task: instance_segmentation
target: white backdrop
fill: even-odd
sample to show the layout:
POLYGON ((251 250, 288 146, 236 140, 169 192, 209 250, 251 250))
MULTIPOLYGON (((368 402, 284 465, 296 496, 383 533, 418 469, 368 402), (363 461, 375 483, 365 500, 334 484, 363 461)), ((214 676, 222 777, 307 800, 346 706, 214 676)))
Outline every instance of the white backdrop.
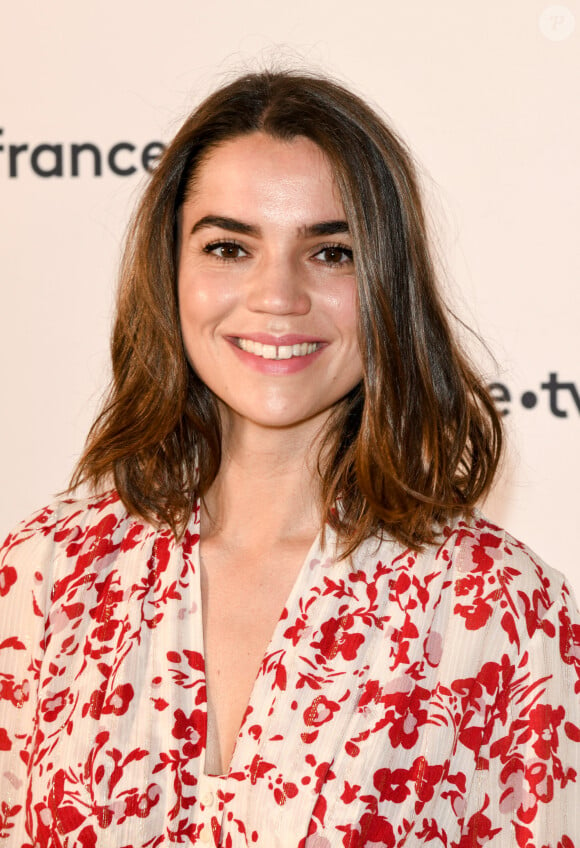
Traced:
POLYGON ((224 0, 218 5, 197 0, 79 2, 54 0, 50 3, 23 2, 4 12, 0 34, 0 263, 2 286, 0 364, 2 380, 0 534, 65 486, 107 379, 108 336, 117 264, 124 226, 145 177, 140 158, 149 143, 168 140, 192 105, 235 72, 279 60, 329 71, 386 111, 420 161, 446 267, 450 299, 454 307, 487 340, 499 366, 476 352, 497 393, 506 414, 510 450, 502 478, 485 510, 569 576, 580 596, 580 568, 572 554, 580 520, 576 489, 580 475, 579 260, 578 256, 580 112, 578 103, 580 0, 557 5, 537 0, 493 0, 476 4, 455 0, 362 0, 354 5, 346 0, 294 0, 289 4, 251 0, 224 0), (85 143, 97 148, 80 154, 76 177, 71 164, 72 145, 85 143), (94 156, 101 155, 101 176, 95 176, 94 156))

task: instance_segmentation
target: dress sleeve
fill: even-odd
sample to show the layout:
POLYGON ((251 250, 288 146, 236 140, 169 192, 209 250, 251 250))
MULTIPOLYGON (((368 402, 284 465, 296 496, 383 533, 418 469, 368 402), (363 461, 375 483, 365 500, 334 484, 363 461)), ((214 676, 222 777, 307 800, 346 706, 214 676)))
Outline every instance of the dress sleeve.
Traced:
POLYGON ((0 550, 0 844, 19 846, 26 844, 26 803, 29 784, 28 776, 33 754, 36 709, 38 700, 38 683, 44 647, 44 625, 51 580, 51 561, 54 544, 52 510, 44 509, 8 536, 0 550))
POLYGON ((516 662, 504 662, 502 687, 496 703, 488 745, 478 763, 475 781, 464 819, 461 839, 455 848, 571 848, 580 845, 580 616, 570 589, 564 581, 558 599, 545 607, 545 595, 540 588, 530 593, 519 592, 516 599, 522 633, 512 626, 510 639, 518 648, 516 662))

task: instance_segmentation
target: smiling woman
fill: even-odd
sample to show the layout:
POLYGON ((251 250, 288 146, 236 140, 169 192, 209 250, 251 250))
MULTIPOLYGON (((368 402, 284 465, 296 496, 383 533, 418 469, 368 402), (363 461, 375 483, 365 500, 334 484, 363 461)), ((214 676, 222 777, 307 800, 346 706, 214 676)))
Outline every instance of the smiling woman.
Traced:
POLYGON ((0 551, 0 779, 0 838, 12 846, 152 846, 207 843, 224 848, 366 848, 427 845, 455 848, 572 848, 580 833, 577 797, 580 765, 580 622, 564 578, 475 509, 491 485, 501 450, 501 425, 492 401, 456 341, 434 274, 411 156, 391 129, 360 99, 333 81, 305 74, 268 72, 239 78, 210 96, 187 120, 159 163, 135 216, 124 259, 112 346, 113 382, 71 484, 91 483, 92 497, 61 500, 21 524, 0 551))
MULTIPOLYGON (((216 92, 189 117, 161 160, 135 217, 126 252, 112 352, 114 379, 110 401, 95 425, 73 481, 100 484, 113 474, 117 490, 131 509, 149 520, 163 520, 179 534, 187 524, 195 498, 206 496, 222 464, 224 422, 216 398, 185 357, 176 294, 179 261, 184 262, 182 219, 197 198, 197 184, 214 176, 211 189, 220 193, 196 218, 190 221, 190 242, 213 220, 214 234, 205 245, 207 255, 226 250, 243 261, 235 267, 257 266, 239 240, 256 236, 260 222, 247 220, 247 210, 238 204, 248 185, 273 168, 283 150, 289 165, 296 147, 316 148, 320 182, 325 175, 340 226, 336 234, 336 220, 288 220, 288 226, 317 228, 303 233, 321 237, 319 248, 332 246, 334 235, 348 236, 356 282, 358 346, 363 365, 362 380, 334 410, 312 450, 327 452, 314 488, 321 488, 317 517, 339 531, 345 555, 371 535, 386 530, 413 548, 434 540, 441 522, 467 512, 490 487, 501 450, 501 426, 494 404, 453 337, 431 262, 420 195, 410 155, 400 140, 369 107, 345 89, 320 78, 287 74, 247 77, 216 92), (226 163, 244 146, 248 171, 231 168, 221 182, 215 156, 226 163), (239 196, 236 215, 228 205, 231 194, 239 196), (233 229, 215 229, 216 217, 233 229)), ((301 187, 279 172, 267 204, 282 216, 286 202, 299 207, 301 187)), ((300 291, 297 309, 304 311, 307 293, 300 291)), ((268 345, 281 331, 266 332, 268 345)), ((268 276, 276 272, 276 263, 269 263, 268 276)), ((260 286, 249 297, 260 297, 260 286)))
POLYGON ((221 144, 198 166, 195 182, 182 207, 178 284, 181 329, 188 358, 194 370, 222 403, 222 418, 228 416, 228 431, 254 422, 266 427, 301 427, 306 442, 312 442, 338 402, 361 382, 363 371, 357 336, 358 311, 351 240, 331 166, 317 145, 302 136, 285 142, 258 131, 221 144))

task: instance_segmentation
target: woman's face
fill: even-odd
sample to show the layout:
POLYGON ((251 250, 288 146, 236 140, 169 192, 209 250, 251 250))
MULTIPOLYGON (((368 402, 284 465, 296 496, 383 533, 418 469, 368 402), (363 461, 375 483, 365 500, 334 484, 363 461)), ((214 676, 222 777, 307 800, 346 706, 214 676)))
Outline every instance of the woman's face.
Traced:
POLYGON ((357 299, 351 241, 342 204, 327 157, 312 141, 300 136, 287 143, 258 132, 222 143, 203 160, 195 176, 194 186, 181 210, 178 291, 181 328, 188 357, 197 374, 221 401, 221 408, 234 422, 249 422, 264 427, 284 428, 309 423, 318 424, 362 378, 362 363, 357 338, 357 299))

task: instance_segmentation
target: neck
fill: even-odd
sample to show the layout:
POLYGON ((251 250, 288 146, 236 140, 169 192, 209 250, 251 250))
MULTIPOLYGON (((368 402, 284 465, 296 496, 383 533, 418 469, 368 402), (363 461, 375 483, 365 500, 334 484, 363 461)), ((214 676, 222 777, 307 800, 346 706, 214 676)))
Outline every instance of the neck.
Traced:
POLYGON ((319 504, 320 483, 316 469, 319 425, 306 433, 299 428, 261 428, 253 425, 231 426, 225 431, 221 468, 205 499, 202 520, 205 538, 218 535, 228 540, 229 544, 243 547, 261 544, 265 546, 301 538, 313 538, 320 528, 321 520, 319 504))

